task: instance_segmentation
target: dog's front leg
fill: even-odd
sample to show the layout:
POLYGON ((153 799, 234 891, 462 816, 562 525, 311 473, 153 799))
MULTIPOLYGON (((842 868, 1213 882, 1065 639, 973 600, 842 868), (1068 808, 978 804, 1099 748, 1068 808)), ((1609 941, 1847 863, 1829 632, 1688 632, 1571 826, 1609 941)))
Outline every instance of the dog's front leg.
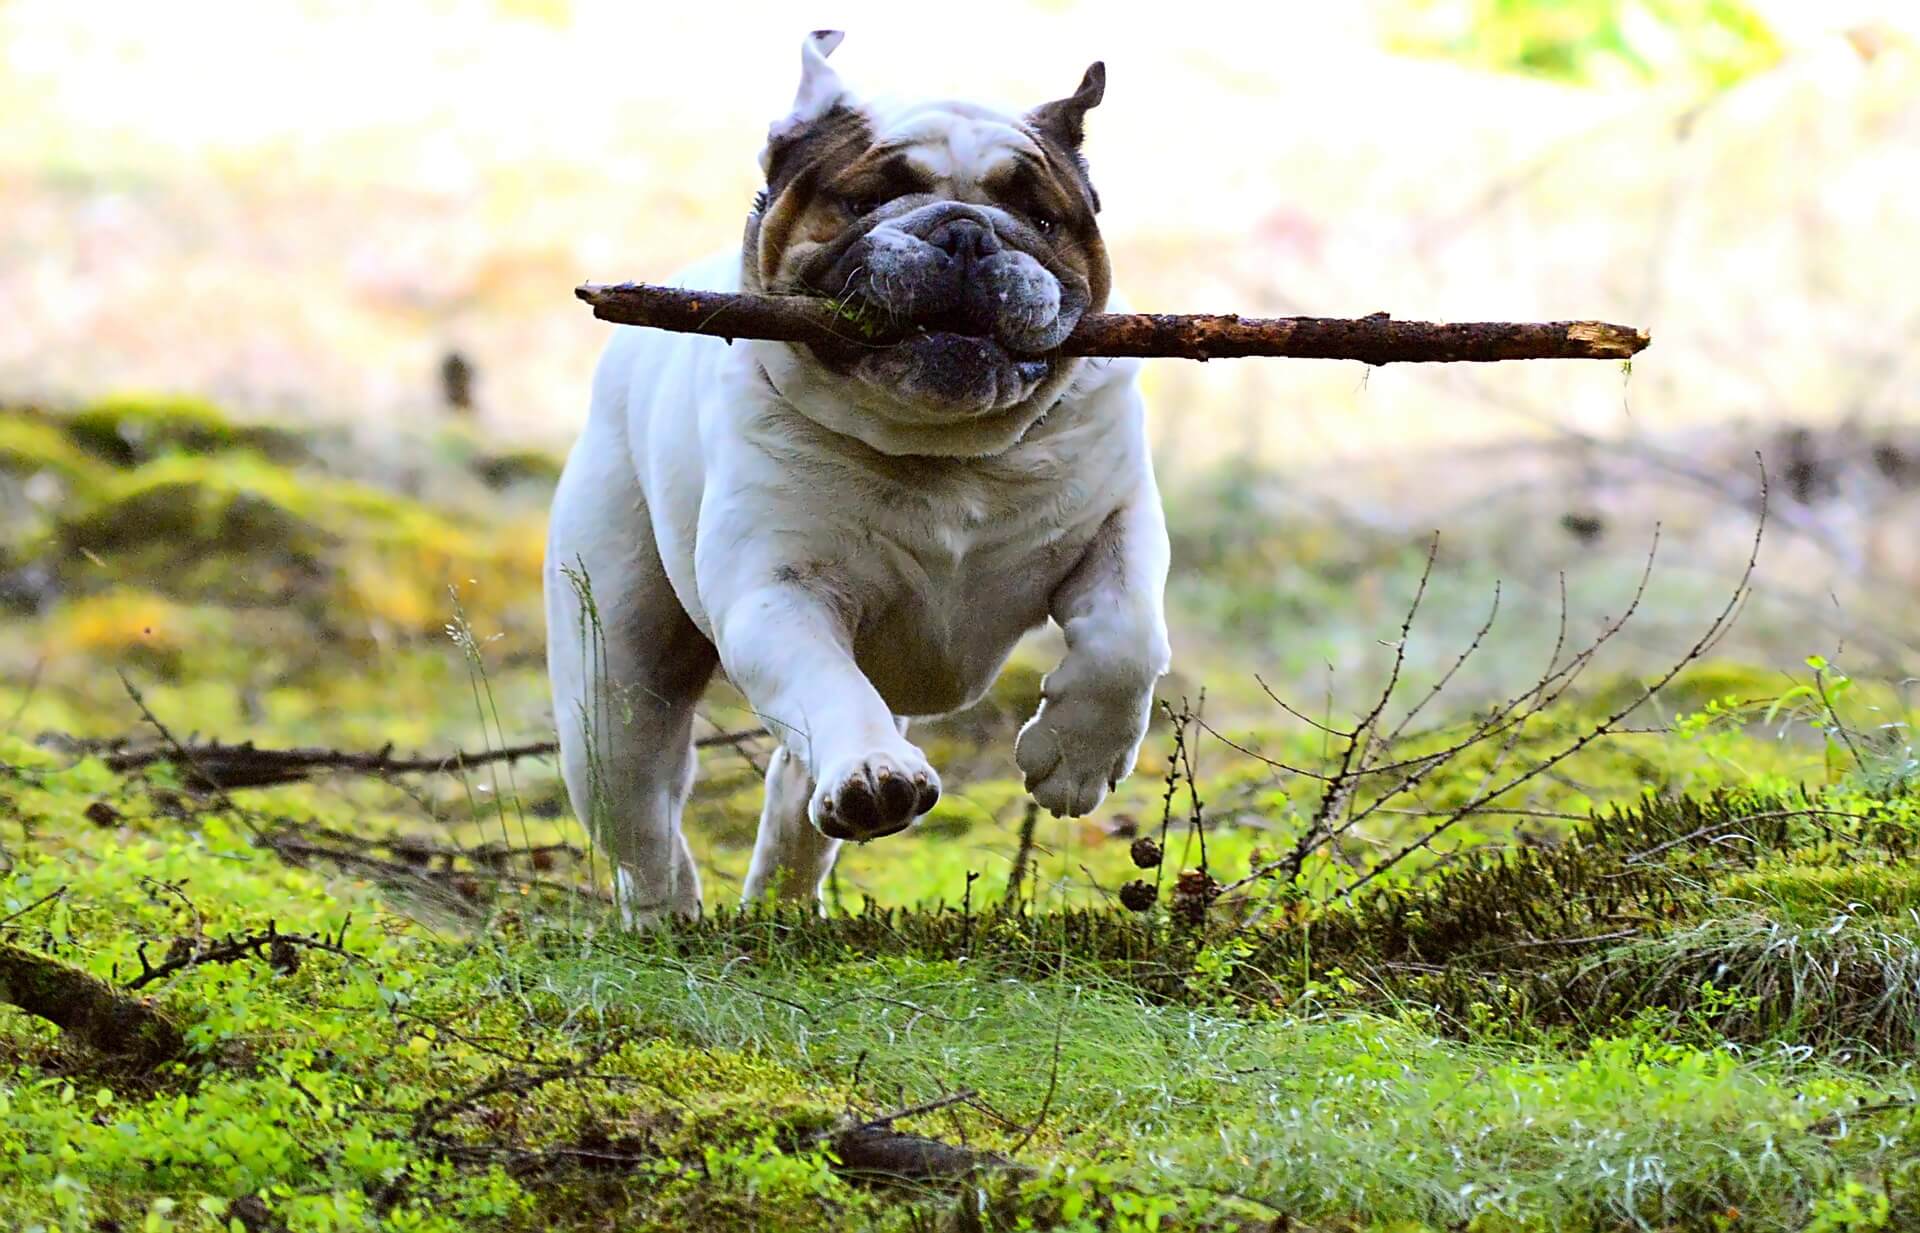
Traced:
POLYGON ((1149 721, 1155 682, 1168 668, 1170 655, 1162 605, 1169 558, 1167 533, 1156 490, 1150 481, 1106 521, 1078 564, 1052 596, 1050 611, 1066 636, 1067 654, 1042 683, 1042 703, 1016 740, 1016 758, 1032 798, 1055 815, 1078 816, 1091 812, 1132 768, 1149 721))
POLYGON ((940 780, 921 752, 904 738, 894 715, 853 659, 850 621, 821 585, 776 580, 736 595, 716 614, 715 627, 722 665, 767 725, 798 760, 812 782, 807 816, 819 833, 834 839, 868 840, 900 831, 939 800, 940 780))

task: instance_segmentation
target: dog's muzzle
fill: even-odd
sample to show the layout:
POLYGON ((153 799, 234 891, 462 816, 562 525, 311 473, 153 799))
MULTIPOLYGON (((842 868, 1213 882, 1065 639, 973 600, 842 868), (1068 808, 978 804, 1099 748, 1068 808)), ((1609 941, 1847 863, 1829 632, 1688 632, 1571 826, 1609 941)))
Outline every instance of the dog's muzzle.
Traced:
POLYGON ((1023 400, 1053 372, 1054 363, 1045 355, 1071 333, 1087 309, 1090 295, 1085 279, 1070 270, 1051 269, 1022 243, 1039 247, 1037 234, 998 213, 960 202, 935 202, 878 223, 832 255, 828 267, 806 279, 812 288, 910 335, 904 342, 886 348, 822 356, 871 383, 883 385, 913 400, 962 414, 996 410, 1023 400))

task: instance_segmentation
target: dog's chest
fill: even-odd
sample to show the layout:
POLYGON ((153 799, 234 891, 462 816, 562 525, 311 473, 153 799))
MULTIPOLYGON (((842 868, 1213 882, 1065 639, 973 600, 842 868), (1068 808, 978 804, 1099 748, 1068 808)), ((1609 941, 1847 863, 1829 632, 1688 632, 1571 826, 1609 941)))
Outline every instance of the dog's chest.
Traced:
POLYGON ((965 705, 983 692, 1020 636, 1047 619, 1049 598, 1093 537, 1105 512, 1073 472, 1050 458, 1018 457, 971 465, 933 464, 914 476, 870 489, 848 565, 856 592, 855 658, 891 706, 902 714, 940 713, 965 705))

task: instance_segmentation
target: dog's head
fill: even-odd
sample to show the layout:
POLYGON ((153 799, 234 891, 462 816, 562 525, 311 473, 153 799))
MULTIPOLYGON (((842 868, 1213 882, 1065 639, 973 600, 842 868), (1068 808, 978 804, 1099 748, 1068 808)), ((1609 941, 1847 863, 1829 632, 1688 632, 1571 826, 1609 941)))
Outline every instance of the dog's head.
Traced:
POLYGON ((1102 99, 1105 69, 1094 63, 1073 95, 1015 116, 959 101, 890 106, 855 99, 826 60, 843 36, 819 30, 803 42, 801 80, 793 111, 771 127, 762 159, 767 184, 746 225, 743 283, 751 291, 826 297, 840 306, 849 323, 844 347, 770 347, 766 373, 778 391, 811 417, 888 453, 979 454, 1006 448, 1053 405, 1072 380, 1078 361, 1049 355, 1086 313, 1104 309, 1111 273, 1095 218, 1100 205, 1080 152, 1085 113, 1102 99), (863 341, 863 324, 908 331, 907 340, 884 348, 863 341))

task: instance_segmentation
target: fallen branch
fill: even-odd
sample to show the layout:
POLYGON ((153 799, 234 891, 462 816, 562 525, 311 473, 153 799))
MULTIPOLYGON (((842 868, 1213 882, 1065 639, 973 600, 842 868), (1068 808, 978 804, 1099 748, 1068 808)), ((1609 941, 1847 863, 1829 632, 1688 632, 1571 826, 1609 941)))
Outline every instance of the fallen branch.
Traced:
MULTIPOLYGON (((343 772, 380 776, 406 774, 444 774, 500 762, 550 756, 558 750, 556 741, 535 742, 477 752, 460 751, 433 757, 395 757, 390 746, 372 752, 324 748, 263 749, 251 743, 178 743, 131 747, 122 743, 59 738, 56 743, 73 752, 98 754, 110 769, 122 774, 161 763, 185 768, 190 785, 205 789, 234 789, 264 787, 297 782, 318 773, 343 772)), ((736 746, 766 734, 760 729, 703 736, 694 743, 701 748, 736 746)))
POLYGON ((236 815, 241 813, 217 779, 211 778, 199 765, 192 751, 185 746, 149 707, 142 694, 124 670, 119 670, 118 674, 123 687, 142 715, 156 730, 174 756, 194 771, 196 775, 216 796, 221 804, 236 815))
POLYGON ((356 840, 327 835, 320 843, 304 836, 307 832, 295 823, 263 832, 254 842, 288 863, 305 868, 315 858, 370 877, 396 889, 426 892, 441 906, 463 914, 478 914, 488 885, 544 890, 611 904, 611 895, 604 890, 510 871, 479 869, 432 868, 412 860, 391 860, 370 854, 377 848, 408 853, 405 838, 356 840))
POLYGON ((816 1138, 836 1160, 836 1172, 869 1179, 934 1183, 954 1182, 984 1170, 1009 1170, 1024 1174, 1031 1171, 1007 1157, 892 1129, 893 1123, 959 1104, 972 1104, 979 1094, 971 1089, 963 1089, 931 1100, 827 1131, 816 1138))
POLYGON ((236 934, 208 945, 201 945, 197 939, 178 938, 167 958, 158 965, 150 964, 143 944, 136 951, 142 969, 141 974, 125 983, 126 990, 137 990, 189 968, 209 964, 226 963, 265 953, 270 965, 284 974, 290 974, 299 968, 299 949, 318 950, 356 960, 363 958, 343 947, 346 925, 341 926, 338 937, 321 937, 300 933, 281 933, 271 921, 264 930, 248 934, 236 934))
POLYGON ((0 1000, 60 1028, 63 1032, 100 1053, 142 1068, 150 1068, 179 1055, 186 1046, 181 1028, 165 1013, 93 976, 58 960, 0 941, 0 1000))
MULTIPOLYGON (((1301 317, 1248 318, 1233 314, 1102 314, 1088 314, 1055 352, 1060 356, 1167 357, 1200 360, 1253 357, 1348 359, 1375 365, 1399 362, 1483 362, 1523 359, 1629 359, 1650 344, 1646 330, 1598 321, 1443 323, 1395 320, 1383 312, 1358 319, 1301 317)), ((773 296, 680 289, 638 283, 586 284, 575 290, 600 320, 724 338, 755 338, 833 347, 889 345, 906 334, 873 322, 852 308, 810 296, 773 296)))
POLYGON ((865 1178, 929 1183, 957 1181, 984 1170, 1010 1170, 1027 1173, 1025 1167, 995 1153, 979 1151, 943 1141, 897 1131, 881 1126, 864 1124, 836 1132, 826 1145, 837 1163, 836 1171, 865 1178))

